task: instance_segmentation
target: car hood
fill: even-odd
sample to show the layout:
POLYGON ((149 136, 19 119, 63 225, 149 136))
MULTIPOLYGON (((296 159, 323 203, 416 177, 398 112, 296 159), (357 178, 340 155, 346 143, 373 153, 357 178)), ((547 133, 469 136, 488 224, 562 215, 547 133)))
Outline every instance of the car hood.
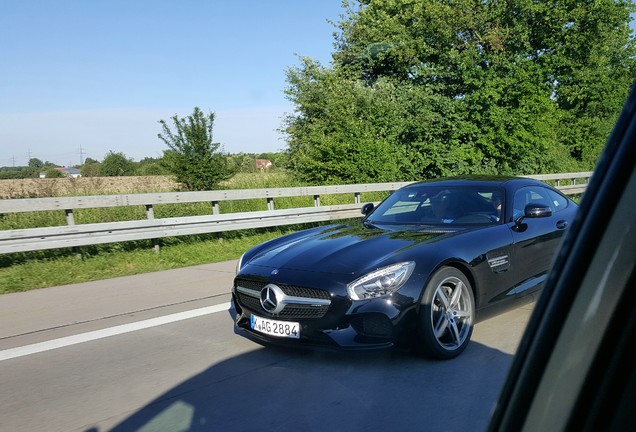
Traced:
POLYGON ((247 264, 261 267, 341 274, 355 274, 396 262, 402 259, 400 255, 417 246, 438 241, 447 236, 453 235, 454 231, 400 231, 348 226, 340 226, 323 231, 311 232, 307 235, 278 244, 257 253, 247 264))

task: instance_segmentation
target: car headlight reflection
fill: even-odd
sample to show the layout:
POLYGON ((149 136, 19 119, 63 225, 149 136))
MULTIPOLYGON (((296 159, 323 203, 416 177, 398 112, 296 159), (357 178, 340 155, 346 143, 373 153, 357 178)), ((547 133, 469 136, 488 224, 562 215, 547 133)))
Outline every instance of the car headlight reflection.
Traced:
POLYGON ((353 300, 361 300, 382 297, 389 295, 403 286, 412 274, 415 266, 414 262, 410 261, 396 264, 378 269, 359 278, 347 285, 349 297, 353 300))
POLYGON ((240 271, 241 270, 243 261, 245 254, 243 254, 239 259, 237 262, 236 269, 236 273, 237 275, 240 271))

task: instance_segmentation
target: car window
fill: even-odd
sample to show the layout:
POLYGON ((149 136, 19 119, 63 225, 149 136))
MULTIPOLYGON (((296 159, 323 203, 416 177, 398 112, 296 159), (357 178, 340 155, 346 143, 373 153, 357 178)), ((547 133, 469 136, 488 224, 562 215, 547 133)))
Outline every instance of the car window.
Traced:
POLYGON ((446 224, 488 224, 497 223, 501 220, 502 212, 503 192, 494 188, 438 187, 422 186, 395 193, 382 203, 368 220, 373 223, 402 224, 424 224, 429 225, 446 224))
POLYGON ((563 196, 556 192, 548 189, 548 193, 550 197, 552 206, 554 212, 558 212, 566 208, 568 204, 568 200, 563 196))
POLYGON ((428 199, 425 199, 425 202, 422 202, 422 197, 418 196, 418 194, 414 192, 409 193, 399 194, 394 201, 393 205, 389 206, 382 214, 388 216, 390 215, 401 214, 415 213, 419 207, 428 203, 428 199))

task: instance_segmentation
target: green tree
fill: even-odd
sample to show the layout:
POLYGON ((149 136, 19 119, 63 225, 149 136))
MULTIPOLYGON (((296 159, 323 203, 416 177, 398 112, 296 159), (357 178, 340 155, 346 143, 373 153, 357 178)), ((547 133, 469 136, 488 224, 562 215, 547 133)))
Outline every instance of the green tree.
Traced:
POLYGON ((44 166, 44 162, 41 160, 37 158, 31 158, 28 163, 28 167, 33 169, 34 170, 39 170, 43 168, 44 166))
POLYGON ((164 151, 163 162, 170 172, 175 176, 176 180, 189 190, 207 190, 214 189, 220 181, 230 178, 233 174, 228 163, 227 155, 219 150, 220 144, 212 142, 215 113, 210 113, 206 115, 196 106, 193 113, 185 118, 180 118, 176 115, 171 118, 174 128, 174 132, 166 121, 160 120, 163 132, 157 135, 170 149, 164 151))
POLYGON ((16 179, 33 178, 39 176, 39 172, 40 171, 28 166, 19 166, 17 167, 0 167, 0 179, 16 179))
POLYGON ((170 173, 163 163, 162 158, 154 158, 146 157, 140 161, 137 165, 136 170, 136 174, 142 176, 168 175, 170 173))
POLYGON ((53 167, 49 167, 45 172, 45 177, 48 178, 60 178, 64 177, 64 174, 60 171, 56 169, 53 167))
POLYGON ((90 158, 85 161, 84 165, 80 169, 82 177, 97 177, 101 176, 101 163, 90 158))
POLYGON ((127 158, 123 152, 119 152, 109 151, 100 165, 99 173, 103 176, 129 176, 134 174, 134 163, 131 159, 127 158))
POLYGON ((227 159, 231 170, 236 173, 252 173, 256 172, 256 168, 255 163, 256 157, 254 154, 238 153, 239 154, 228 155, 227 159))
POLYGON ((517 174, 592 168, 634 79, 634 41, 629 34, 630 13, 635 9, 630 1, 617 0, 534 2, 522 0, 499 1, 449 0, 371 0, 344 3, 346 12, 339 24, 332 64, 328 69, 307 58, 287 72, 287 96, 297 109, 283 124, 288 135, 289 163, 304 180, 316 182, 398 179, 407 180, 452 174, 473 173, 517 174))
POLYGON ((297 104, 297 113, 287 118, 287 126, 289 153, 289 167, 304 181, 317 183, 362 182, 409 180, 421 177, 425 173, 431 176, 448 175, 453 170, 458 173, 467 172, 477 159, 476 151, 459 143, 459 131, 465 122, 447 96, 433 94, 428 88, 405 84, 391 77, 380 77, 369 85, 360 80, 345 79, 336 71, 324 68, 309 59, 304 59, 303 68, 288 71, 288 80, 291 84, 287 95, 297 104))

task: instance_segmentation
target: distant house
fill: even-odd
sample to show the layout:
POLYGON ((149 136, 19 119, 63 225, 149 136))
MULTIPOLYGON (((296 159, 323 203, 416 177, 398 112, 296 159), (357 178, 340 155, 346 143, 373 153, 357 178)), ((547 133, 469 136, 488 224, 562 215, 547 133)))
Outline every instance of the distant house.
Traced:
POLYGON ((256 163, 255 161, 256 167, 257 169, 262 171, 271 168, 272 164, 272 162, 270 160, 266 159, 256 159, 256 163))
POLYGON ((64 167, 62 168, 54 168, 57 170, 63 173, 65 176, 73 178, 77 178, 81 177, 81 172, 79 169, 72 167, 64 167))

